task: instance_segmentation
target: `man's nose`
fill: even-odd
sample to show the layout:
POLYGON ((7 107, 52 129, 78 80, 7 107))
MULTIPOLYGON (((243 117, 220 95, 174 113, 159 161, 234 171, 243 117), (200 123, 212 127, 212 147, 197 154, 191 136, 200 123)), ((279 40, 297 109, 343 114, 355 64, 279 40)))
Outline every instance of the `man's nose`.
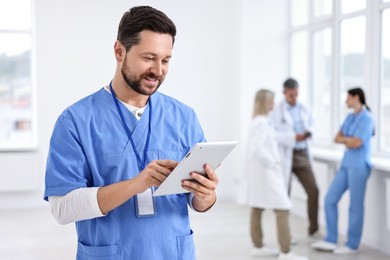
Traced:
POLYGON ((151 67, 151 72, 155 74, 157 76, 162 76, 164 73, 164 68, 163 64, 159 61, 155 61, 157 62, 154 62, 152 68, 151 67))

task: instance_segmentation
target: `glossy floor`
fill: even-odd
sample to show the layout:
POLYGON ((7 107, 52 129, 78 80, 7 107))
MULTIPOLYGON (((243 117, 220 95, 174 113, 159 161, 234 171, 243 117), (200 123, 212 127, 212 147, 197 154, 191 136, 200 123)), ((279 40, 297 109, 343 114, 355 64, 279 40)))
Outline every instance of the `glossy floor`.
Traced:
MULTIPOLYGON (((0 259, 9 260, 64 260, 75 259, 76 243, 75 229, 73 224, 63 226, 56 223, 50 214, 49 209, 42 209, 38 210, 26 210, 0 211, 0 259)), ((248 229, 249 210, 245 207, 240 206, 233 203, 225 203, 219 202, 210 212, 203 214, 191 212, 192 225, 195 233, 195 241, 197 249, 198 260, 234 260, 277 259, 277 257, 250 257, 251 244, 248 229)), ((346 260, 359 259, 363 260, 390 259, 390 256, 362 245, 358 254, 343 256, 336 256, 330 253, 317 252, 309 247, 313 239, 306 236, 306 224, 304 220, 295 216, 291 216, 291 227, 294 237, 298 243, 292 248, 295 253, 308 256, 311 260, 340 259, 346 260)), ((264 215, 264 234, 267 245, 277 247, 275 228, 274 215, 272 211, 266 211, 264 215)))

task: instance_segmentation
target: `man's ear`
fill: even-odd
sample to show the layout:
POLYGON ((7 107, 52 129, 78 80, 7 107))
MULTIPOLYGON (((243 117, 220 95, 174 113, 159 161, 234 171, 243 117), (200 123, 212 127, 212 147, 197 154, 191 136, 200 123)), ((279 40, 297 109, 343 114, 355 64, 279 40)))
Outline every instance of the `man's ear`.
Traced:
POLYGON ((114 45, 114 49, 115 57, 118 63, 119 62, 123 62, 124 58, 125 58, 126 52, 125 47, 118 41, 116 41, 114 45))

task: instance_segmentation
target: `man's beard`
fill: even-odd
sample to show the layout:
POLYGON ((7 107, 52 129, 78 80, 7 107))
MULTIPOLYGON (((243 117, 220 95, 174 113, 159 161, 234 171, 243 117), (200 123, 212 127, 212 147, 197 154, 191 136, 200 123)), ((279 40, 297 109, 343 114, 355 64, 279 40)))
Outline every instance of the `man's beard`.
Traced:
POLYGON ((164 78, 160 76, 156 76, 155 74, 151 72, 147 72, 143 73, 138 77, 130 72, 129 68, 126 65, 126 60, 125 58, 121 72, 123 77, 126 82, 131 89, 140 94, 143 95, 149 96, 155 93, 163 82, 164 78), (152 93, 150 93, 149 88, 146 87, 142 88, 141 84, 141 80, 145 78, 145 77, 150 78, 156 79, 158 81, 158 85, 157 86, 152 93))

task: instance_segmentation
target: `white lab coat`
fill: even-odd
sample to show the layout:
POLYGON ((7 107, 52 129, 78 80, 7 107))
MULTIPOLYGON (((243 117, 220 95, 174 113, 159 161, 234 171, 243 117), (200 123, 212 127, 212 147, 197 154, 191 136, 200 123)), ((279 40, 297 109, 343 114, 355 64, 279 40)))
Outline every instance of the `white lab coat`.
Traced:
MULTIPOLYGON (((286 187, 290 187, 289 186, 291 175, 292 164, 293 154, 293 150, 296 143, 295 138, 296 134, 294 130, 294 125, 293 120, 288 109, 288 103, 284 100, 275 106, 271 116, 275 128, 281 154, 281 157, 284 162, 283 164, 284 170, 283 169, 284 174, 286 187)), ((305 129, 313 134, 313 120, 312 115, 309 109, 301 104, 300 104, 300 111, 299 111, 302 122, 305 129)), ((307 141, 309 142, 309 138, 307 141)), ((309 151, 309 144, 308 149, 309 151)), ((310 151, 309 156, 310 158, 310 151)))
POLYGON ((272 122, 267 116, 256 116, 252 121, 249 128, 247 142, 245 171, 240 182, 239 202, 243 204, 258 208, 283 209, 287 209, 291 208, 291 202, 286 188, 284 182, 282 163, 279 152, 278 144, 272 122))

